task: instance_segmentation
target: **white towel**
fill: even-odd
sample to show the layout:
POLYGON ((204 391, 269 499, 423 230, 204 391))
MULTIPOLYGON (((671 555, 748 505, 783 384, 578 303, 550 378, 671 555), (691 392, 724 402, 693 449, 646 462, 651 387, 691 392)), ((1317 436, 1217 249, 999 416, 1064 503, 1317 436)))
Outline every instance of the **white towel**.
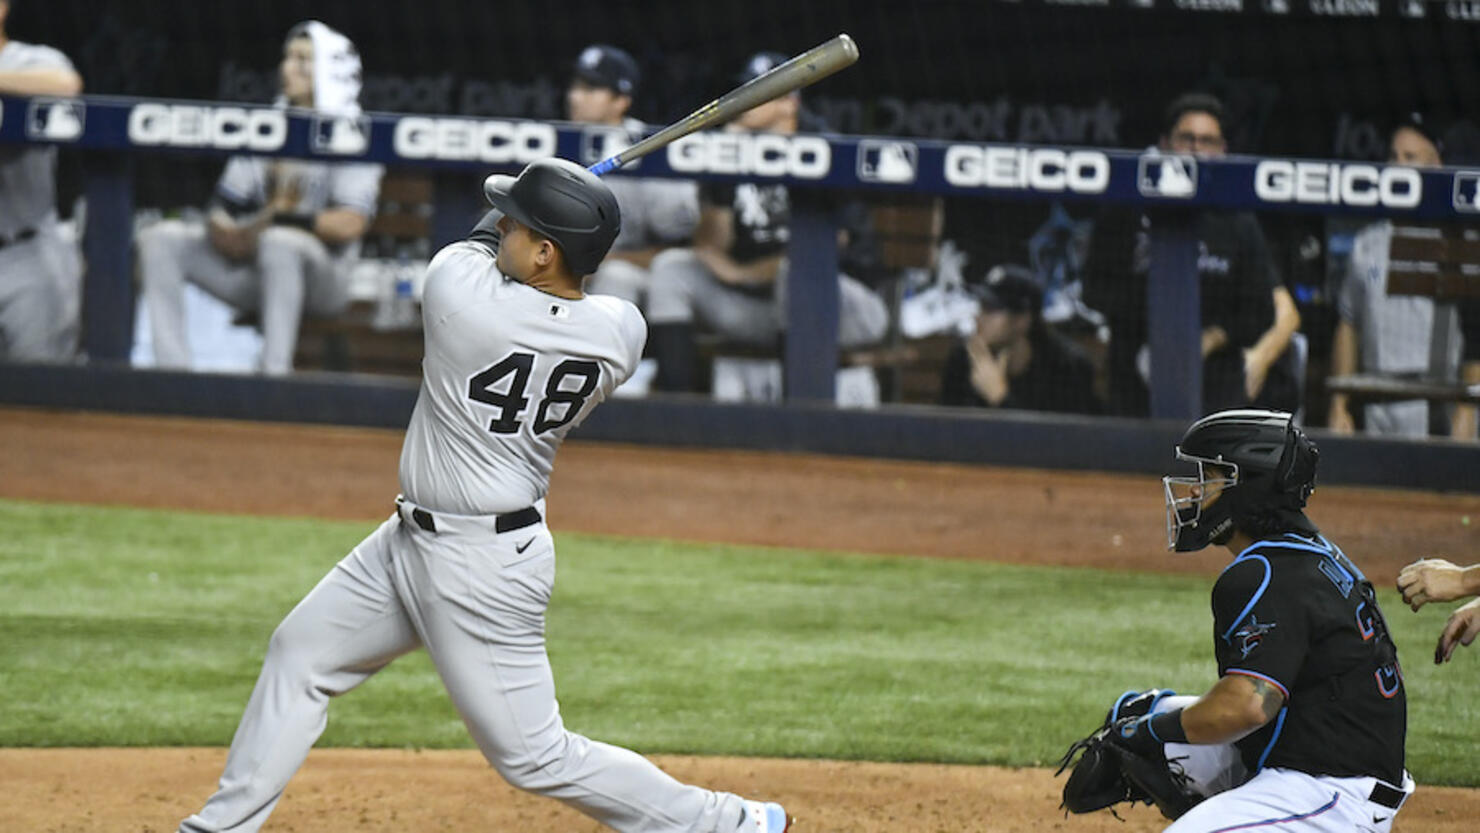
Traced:
POLYGON ((353 43, 346 36, 316 19, 296 24, 288 33, 288 40, 307 34, 313 46, 314 109, 322 113, 354 116, 360 113, 358 98, 362 87, 360 57, 353 43))

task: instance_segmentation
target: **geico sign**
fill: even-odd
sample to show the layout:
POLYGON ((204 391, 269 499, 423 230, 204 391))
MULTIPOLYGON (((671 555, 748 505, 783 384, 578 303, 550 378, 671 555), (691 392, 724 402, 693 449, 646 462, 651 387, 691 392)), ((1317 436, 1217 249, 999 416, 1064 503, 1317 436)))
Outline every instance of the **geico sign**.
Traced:
POLYGON ((527 162, 555 155, 557 133, 554 127, 546 123, 418 117, 405 117, 397 122, 392 136, 395 154, 410 159, 473 160, 492 163, 527 162))
POLYGON ((1412 208, 1420 203, 1422 196, 1422 178, 1417 170, 1401 167, 1385 167, 1380 169, 1374 165, 1266 160, 1258 164, 1255 171, 1255 193, 1263 201, 1359 206, 1382 206, 1390 208, 1412 208))
POLYGON ((1066 151, 1053 148, 1034 148, 995 146, 954 145, 947 149, 945 156, 945 178, 949 184, 959 187, 978 187, 1092 194, 1105 192, 1110 176, 1110 161, 1104 153, 1085 150, 1066 151))
POLYGON ((131 109, 128 120, 128 138, 135 145, 157 145, 269 151, 280 149, 284 143, 287 131, 287 117, 281 110, 251 109, 227 106, 171 105, 156 103, 141 103, 131 109))
POLYGON ((735 174, 775 177, 788 176, 804 179, 819 179, 826 176, 831 166, 831 147, 824 138, 812 136, 788 136, 769 134, 728 133, 698 133, 679 140, 668 146, 667 153, 668 164, 675 172, 735 174))

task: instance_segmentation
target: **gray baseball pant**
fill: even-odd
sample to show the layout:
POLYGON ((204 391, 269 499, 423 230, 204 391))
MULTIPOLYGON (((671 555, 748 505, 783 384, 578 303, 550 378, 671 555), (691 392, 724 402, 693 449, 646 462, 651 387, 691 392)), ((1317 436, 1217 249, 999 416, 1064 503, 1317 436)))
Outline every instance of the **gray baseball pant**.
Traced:
POLYGON ((63 249, 67 244, 50 232, 43 230, 29 240, 21 241, 0 249, 0 356, 11 360, 52 362, 70 360, 75 356, 80 288, 79 274, 63 249))
POLYGON ((355 548, 292 610, 272 635, 263 667, 234 739, 218 789, 200 812, 181 823, 180 833, 247 833, 260 829, 326 724, 329 698, 348 692, 403 654, 425 647, 454 704, 484 756, 511 785, 558 800, 623 833, 715 833, 737 829, 743 814, 741 797, 682 784, 636 753, 588 739, 563 728, 545 647, 545 613, 556 573, 553 540, 544 522, 497 534, 490 519, 435 514, 435 534, 413 524, 407 503, 398 510, 407 518, 392 517, 355 548))
POLYGON ((323 242, 302 228, 272 226, 260 234, 255 262, 234 264, 213 249, 204 226, 168 219, 139 232, 136 243, 144 300, 147 306, 156 365, 167 368, 190 368, 191 358, 185 323, 184 286, 187 280, 239 310, 260 312, 263 344, 260 366, 265 374, 291 373, 301 317, 304 310, 320 316, 342 313, 348 302, 347 286, 323 242))
MULTIPOLYGON (((782 269, 769 293, 754 294, 723 283, 716 278, 691 249, 671 249, 658 254, 653 260, 646 317, 651 324, 697 323, 730 339, 764 345, 773 344, 785 327, 786 269, 782 269)), ((888 309, 883 300, 865 285, 850 276, 840 274, 838 278, 839 306, 839 346, 854 347, 879 341, 888 329, 888 309)))

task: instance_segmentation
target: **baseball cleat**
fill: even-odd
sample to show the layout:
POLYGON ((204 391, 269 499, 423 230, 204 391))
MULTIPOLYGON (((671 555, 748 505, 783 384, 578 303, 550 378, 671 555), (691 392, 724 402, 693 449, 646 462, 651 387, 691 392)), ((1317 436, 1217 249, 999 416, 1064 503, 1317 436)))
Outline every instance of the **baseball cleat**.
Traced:
POLYGON ((773 802, 748 801, 744 801, 744 814, 740 828, 741 833, 785 833, 793 821, 780 804, 773 802))

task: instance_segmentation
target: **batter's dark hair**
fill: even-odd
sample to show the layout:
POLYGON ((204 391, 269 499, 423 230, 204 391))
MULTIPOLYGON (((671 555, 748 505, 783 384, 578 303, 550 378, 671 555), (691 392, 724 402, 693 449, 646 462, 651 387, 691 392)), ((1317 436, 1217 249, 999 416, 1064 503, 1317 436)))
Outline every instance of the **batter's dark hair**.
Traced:
POLYGON ((1202 92, 1189 92, 1179 96, 1168 105, 1163 115, 1162 135, 1169 135, 1183 115, 1190 112, 1200 112, 1207 113, 1219 123, 1220 131, 1226 135, 1227 131, 1224 107, 1220 99, 1211 94, 1202 92))

